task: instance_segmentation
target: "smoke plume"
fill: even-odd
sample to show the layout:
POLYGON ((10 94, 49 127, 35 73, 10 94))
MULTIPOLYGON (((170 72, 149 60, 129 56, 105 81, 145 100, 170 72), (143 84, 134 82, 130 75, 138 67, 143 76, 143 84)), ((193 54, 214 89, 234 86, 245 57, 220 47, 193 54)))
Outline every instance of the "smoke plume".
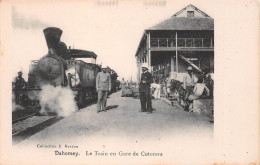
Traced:
POLYGON ((60 116, 64 117, 68 116, 74 112, 78 110, 77 106, 74 100, 74 96, 70 88, 64 88, 60 86, 56 87, 54 87, 50 85, 46 85, 44 86, 43 86, 39 96, 40 101, 41 109, 40 113, 44 114, 55 113, 59 115, 60 116))
POLYGON ((15 95, 16 94, 12 93, 12 112, 19 110, 24 110, 25 108, 24 107, 20 105, 15 103, 15 95))

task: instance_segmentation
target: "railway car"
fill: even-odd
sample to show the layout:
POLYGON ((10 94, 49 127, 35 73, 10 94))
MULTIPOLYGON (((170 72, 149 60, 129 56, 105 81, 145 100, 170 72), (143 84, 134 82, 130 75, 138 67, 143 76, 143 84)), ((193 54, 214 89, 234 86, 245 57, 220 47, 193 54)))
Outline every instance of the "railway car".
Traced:
MULTIPOLYGON (((71 59, 72 60, 67 60, 67 65, 68 69, 66 72, 67 77, 68 81, 68 85, 70 86, 73 91, 79 106, 83 105, 84 102, 94 99, 97 97, 96 92, 96 78, 97 74, 101 71, 101 66, 97 65, 94 63, 87 63, 81 60, 77 60, 71 59)), ((94 52, 91 52, 83 50, 74 49, 70 51, 72 55, 73 58, 90 58, 95 60, 97 56, 94 52)))

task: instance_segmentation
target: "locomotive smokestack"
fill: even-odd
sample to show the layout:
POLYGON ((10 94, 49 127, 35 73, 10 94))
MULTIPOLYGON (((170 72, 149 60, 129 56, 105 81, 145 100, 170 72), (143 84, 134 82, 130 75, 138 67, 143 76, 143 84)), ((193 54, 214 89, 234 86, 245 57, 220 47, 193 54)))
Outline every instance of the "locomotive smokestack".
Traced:
POLYGON ((46 41, 49 51, 50 54, 53 51, 57 50, 58 44, 59 44, 62 33, 62 30, 58 28, 52 27, 48 27, 50 28, 47 28, 43 30, 46 41))

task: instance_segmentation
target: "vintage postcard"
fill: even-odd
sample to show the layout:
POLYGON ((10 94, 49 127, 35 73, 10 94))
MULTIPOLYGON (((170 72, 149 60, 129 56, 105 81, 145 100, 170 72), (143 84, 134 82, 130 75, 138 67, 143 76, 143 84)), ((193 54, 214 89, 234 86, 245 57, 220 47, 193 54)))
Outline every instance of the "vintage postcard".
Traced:
POLYGON ((1 9, 0 32, 0 107, 1 111, 0 128, 0 164, 171 164, 237 164, 260 165, 259 74, 259 2, 252 0, 205 1, 171 0, 85 0, 30 1, 1 0, 0 5, 1 9))

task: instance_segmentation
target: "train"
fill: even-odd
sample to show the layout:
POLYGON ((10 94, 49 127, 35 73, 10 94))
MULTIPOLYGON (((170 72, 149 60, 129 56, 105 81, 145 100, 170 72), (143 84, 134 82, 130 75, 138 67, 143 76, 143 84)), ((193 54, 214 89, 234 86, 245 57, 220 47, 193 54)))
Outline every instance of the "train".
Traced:
MULTIPOLYGON (((79 107, 89 100, 97 99, 96 86, 96 78, 97 74, 101 71, 101 65, 96 64, 96 60, 97 56, 94 52, 85 50, 67 48, 67 46, 64 42, 60 41, 61 36, 63 31, 56 27, 49 27, 43 30, 46 41, 48 49, 48 53, 44 56, 38 60, 33 60, 29 67, 28 80, 26 87, 17 89, 16 88, 15 92, 20 98, 18 103, 25 105, 34 105, 39 104, 39 95, 41 88, 45 85, 59 86, 66 87, 70 87, 75 97, 76 102, 79 107), (91 58, 91 63, 84 62, 83 59, 86 58, 91 58)), ((114 70, 108 67, 107 71, 111 76, 111 85, 112 87, 111 92, 116 92, 117 80, 118 75, 114 70)))

